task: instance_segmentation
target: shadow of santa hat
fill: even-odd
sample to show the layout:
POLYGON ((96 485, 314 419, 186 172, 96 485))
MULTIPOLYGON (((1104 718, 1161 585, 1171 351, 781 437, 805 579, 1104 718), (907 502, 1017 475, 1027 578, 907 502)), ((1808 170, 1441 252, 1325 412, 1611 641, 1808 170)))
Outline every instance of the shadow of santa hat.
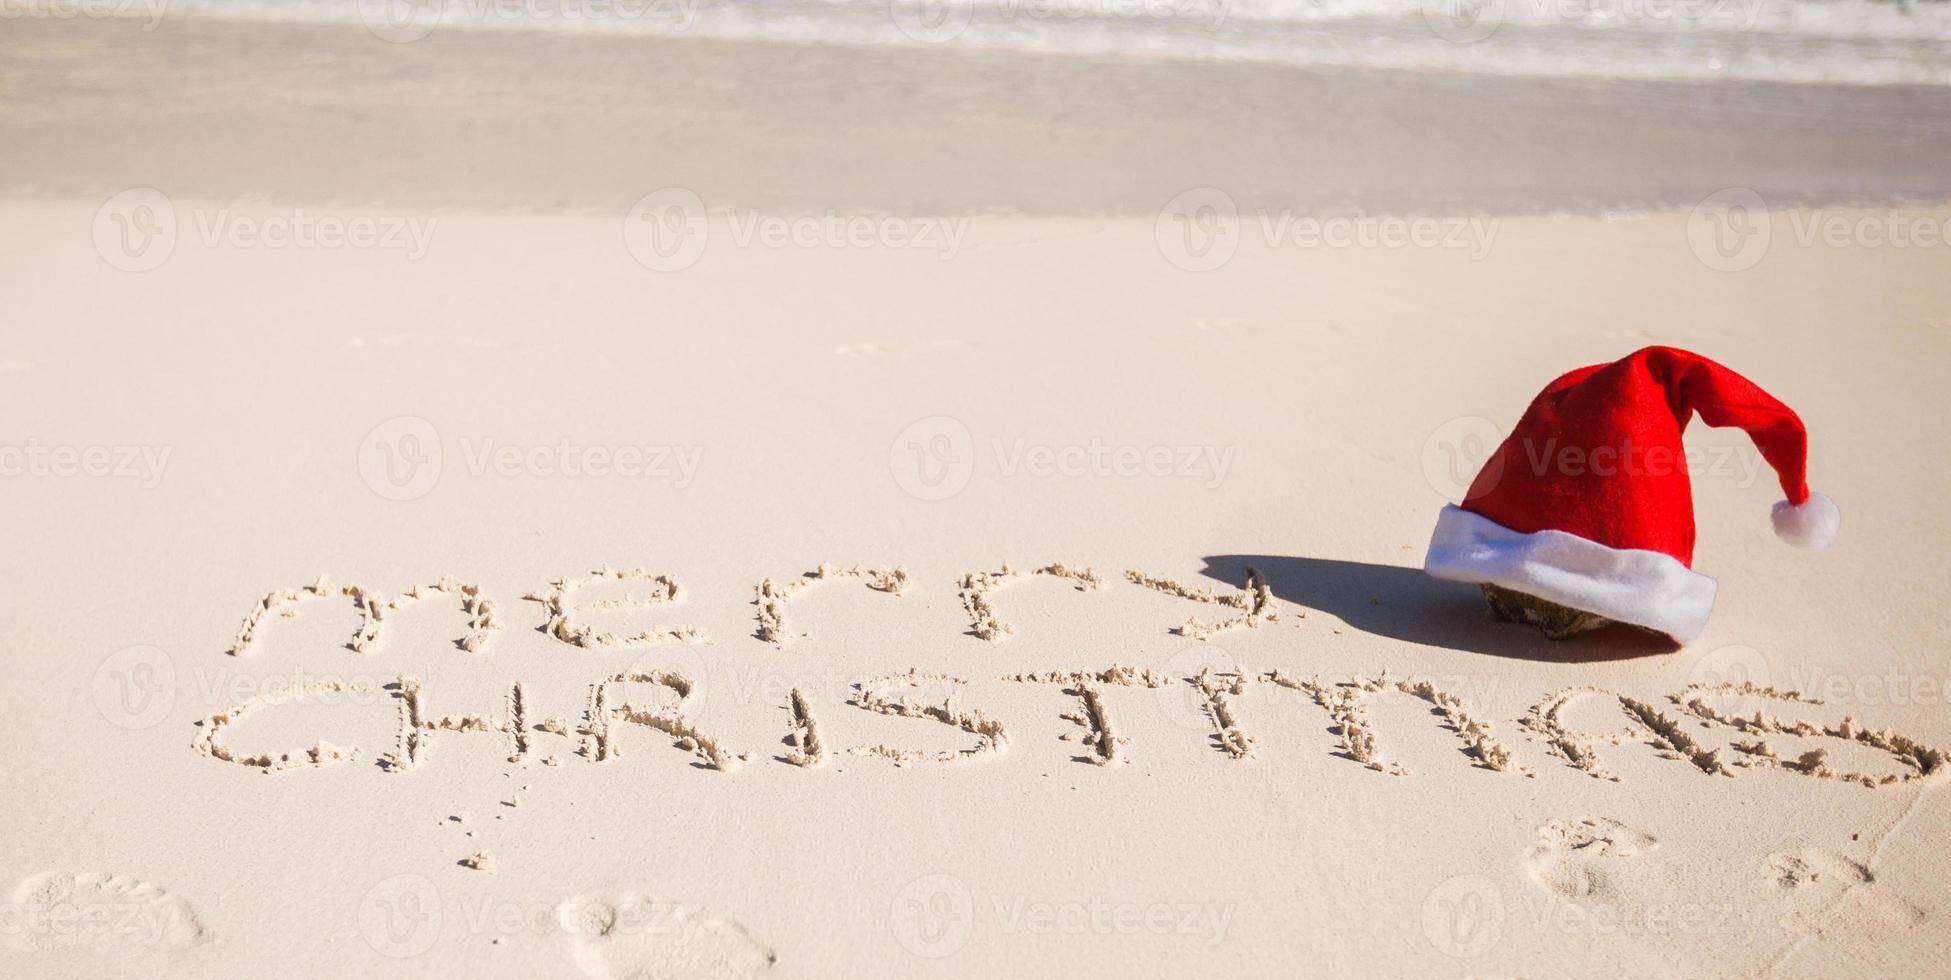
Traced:
POLYGON ((1741 428, 1776 472, 1787 499, 1776 504, 1772 516, 1776 535, 1797 546, 1821 548, 1833 540, 1841 514, 1829 497, 1809 491, 1806 480, 1807 433, 1798 415, 1754 383, 1710 359, 1676 348, 1650 347, 1611 363, 1574 370, 1547 385, 1475 478, 1461 505, 1446 505, 1438 520, 1424 567, 1435 578, 1496 586, 1666 634, 1682 645, 1700 635, 1716 595, 1716 581, 1691 569, 1695 532, 1691 488, 1682 434, 1695 412, 1710 426, 1741 428))

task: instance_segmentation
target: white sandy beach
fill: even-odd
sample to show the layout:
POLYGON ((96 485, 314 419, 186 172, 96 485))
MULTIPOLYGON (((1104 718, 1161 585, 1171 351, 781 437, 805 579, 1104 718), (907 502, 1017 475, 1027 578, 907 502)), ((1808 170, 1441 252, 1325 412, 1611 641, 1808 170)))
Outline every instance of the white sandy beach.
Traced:
MULTIPOLYGON (((937 54, 949 109, 836 76, 833 50, 786 59, 738 42, 640 40, 669 58, 588 57, 602 85, 700 66, 694 97, 618 101, 468 88, 479 77, 540 78, 576 54, 495 37, 389 48, 305 29, 173 21, 141 37, 88 23, 7 26, 0 213, 0 447, 8 764, 0 774, 0 976, 1225 976, 1931 976, 1947 970, 1944 750, 1951 747, 1945 624, 1951 275, 1936 89, 1734 86, 1694 100, 1671 88, 1270 69, 1234 109, 1117 118, 1118 99, 1162 84, 1124 66, 937 54), (1622 628, 1562 644, 1487 617, 1478 592, 1419 571, 1435 516, 1546 380, 1654 343, 1698 349, 1768 386, 1809 421, 1812 483, 1842 504, 1845 530, 1827 552, 1794 551, 1769 532, 1774 479, 1738 432, 1690 430, 1700 537, 1693 567, 1721 582, 1707 633, 1680 651, 1622 628), (1574 140, 1566 106, 1607 98, 1603 112, 1642 116, 1645 145, 1574 140), (1375 129, 1264 95, 1304 90, 1374 109, 1375 129), (1457 123, 1476 86, 1506 94, 1457 123), (169 92, 140 80, 160 63, 178 64, 169 92)), ((862 72, 897 74, 903 54, 868 52, 862 72)), ((1180 65, 1178 79, 1248 78, 1180 65)))

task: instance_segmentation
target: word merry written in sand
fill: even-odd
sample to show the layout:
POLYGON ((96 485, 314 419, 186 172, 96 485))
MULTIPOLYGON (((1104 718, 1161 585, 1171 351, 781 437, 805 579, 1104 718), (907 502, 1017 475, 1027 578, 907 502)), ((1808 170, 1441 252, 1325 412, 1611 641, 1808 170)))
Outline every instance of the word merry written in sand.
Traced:
MULTIPOLYGON (((702 679, 676 669, 630 669, 589 684, 575 717, 532 717, 524 684, 512 682, 498 713, 438 713, 418 677, 402 673, 385 684, 325 681, 279 686, 200 720, 193 748, 207 758, 269 773, 321 767, 373 755, 383 770, 405 773, 423 764, 433 742, 467 734, 503 739, 510 763, 559 763, 541 744, 561 745, 594 764, 619 756, 618 735, 633 728, 661 732, 675 749, 696 756, 698 768, 730 773, 751 761, 751 754, 691 721, 702 679), (398 725, 392 744, 380 750, 319 743, 273 752, 233 750, 230 738, 238 724, 285 706, 361 692, 392 703, 398 725)), ((1821 705, 1800 692, 1745 683, 1689 686, 1660 705, 1598 688, 1567 688, 1534 705, 1516 727, 1568 766, 1593 777, 1617 780, 1594 745, 1636 740, 1707 775, 1732 776, 1745 769, 1775 769, 1874 787, 1923 779, 1946 771, 1946 753, 1891 730, 1864 727, 1848 716, 1835 725, 1783 719, 1763 709, 1736 713, 1730 704, 1821 705), (1870 774, 1838 767, 1827 747, 1783 751, 1791 739, 1833 740, 1889 755, 1896 770, 1870 774), (1587 700, 1615 706, 1629 728, 1600 734, 1576 730, 1565 718, 1568 707, 1587 700), (1707 747, 1695 733, 1716 728, 1733 737, 1727 746, 1707 747)), ((1198 705, 1217 758, 1243 762, 1255 758, 1259 741, 1239 702, 1250 690, 1289 695, 1330 722, 1337 755, 1379 772, 1406 776, 1407 770, 1389 759, 1367 708, 1378 698, 1397 694, 1425 702, 1476 768, 1533 778, 1484 718, 1457 695, 1428 680, 1362 676, 1332 683, 1282 670, 1202 669, 1189 677, 1115 663, 1099 669, 1030 671, 1001 675, 1000 683, 1043 686, 1063 694, 1082 762, 1106 766, 1130 761, 1131 743, 1115 690, 1181 688, 1198 705)), ((847 708, 955 730, 960 746, 935 750, 889 743, 830 745, 811 697, 795 686, 773 704, 789 751, 773 758, 784 765, 816 769, 838 754, 879 757, 898 765, 959 763, 1000 758, 1012 742, 1005 720, 964 701, 968 678, 911 669, 853 682, 847 708)), ((440 595, 457 604, 466 621, 453 646, 481 655, 504 625, 498 606, 475 585, 450 577, 390 597, 359 585, 336 585, 322 575, 313 585, 270 592, 253 606, 228 653, 254 657, 271 618, 296 618, 306 607, 336 599, 350 603, 358 622, 345 647, 373 654, 402 611, 440 595)), ((679 603, 684 590, 670 575, 605 569, 523 596, 547 615, 539 630, 562 644, 591 651, 701 643, 706 632, 695 626, 642 627, 629 632, 597 631, 585 617, 622 610, 648 610, 679 603), (619 597, 579 599, 581 591, 601 584, 632 589, 619 597)), ((913 586, 902 568, 822 566, 791 581, 762 580, 754 589, 755 639, 783 648, 799 636, 789 626, 791 602, 818 584, 851 581, 898 599, 913 586)), ((1190 619, 1172 631, 1196 639, 1279 621, 1267 581, 1249 568, 1243 588, 1232 592, 1189 588, 1166 578, 1129 570, 1123 578, 1147 591, 1218 608, 1222 616, 1190 619)), ((958 584, 972 637, 999 642, 1015 632, 996 600, 1009 584, 1040 576, 1088 593, 1110 585, 1094 570, 1056 563, 1027 571, 1011 568, 965 574, 958 584)))

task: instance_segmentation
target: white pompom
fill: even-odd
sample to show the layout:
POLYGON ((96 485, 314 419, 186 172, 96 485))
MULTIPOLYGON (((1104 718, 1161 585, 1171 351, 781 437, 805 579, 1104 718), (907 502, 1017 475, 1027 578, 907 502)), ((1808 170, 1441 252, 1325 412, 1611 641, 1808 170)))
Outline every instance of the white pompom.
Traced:
POLYGON ((1823 494, 1814 492, 1802 503, 1794 506, 1785 500, 1775 503, 1771 517, 1777 537, 1797 547, 1821 549, 1827 547, 1835 537, 1840 527, 1840 511, 1832 499, 1823 494))

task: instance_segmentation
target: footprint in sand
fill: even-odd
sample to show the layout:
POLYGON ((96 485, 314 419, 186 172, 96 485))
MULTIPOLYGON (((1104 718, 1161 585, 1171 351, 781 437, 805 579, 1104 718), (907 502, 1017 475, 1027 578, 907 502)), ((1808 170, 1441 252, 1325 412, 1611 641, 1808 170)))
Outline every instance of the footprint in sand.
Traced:
POLYGON ((577 896, 558 905, 558 923, 571 936, 573 961, 591 980, 666 980, 670 978, 743 978, 761 975, 776 962, 776 954, 737 923, 692 906, 633 892, 610 896, 577 896))
POLYGON ((1837 853, 1811 848, 1792 848, 1768 856, 1766 881, 1789 896, 1792 906, 1780 919, 1787 930, 1826 939, 1848 936, 1864 938, 1908 929, 1924 919, 1921 909, 1874 886, 1875 876, 1866 866, 1837 853))
POLYGON ((1629 860, 1658 846, 1657 838, 1608 818, 1555 819, 1539 829, 1539 840, 1526 852, 1524 863, 1526 871, 1535 882, 1554 894, 1572 898, 1594 897, 1607 898, 1615 895, 1614 876, 1618 863, 1629 860))
POLYGON ((207 932, 187 902, 152 883, 125 876, 96 873, 46 872, 23 879, 10 894, 4 917, 11 927, 5 930, 3 945, 18 950, 102 949, 132 952, 193 947, 209 939, 207 932))

